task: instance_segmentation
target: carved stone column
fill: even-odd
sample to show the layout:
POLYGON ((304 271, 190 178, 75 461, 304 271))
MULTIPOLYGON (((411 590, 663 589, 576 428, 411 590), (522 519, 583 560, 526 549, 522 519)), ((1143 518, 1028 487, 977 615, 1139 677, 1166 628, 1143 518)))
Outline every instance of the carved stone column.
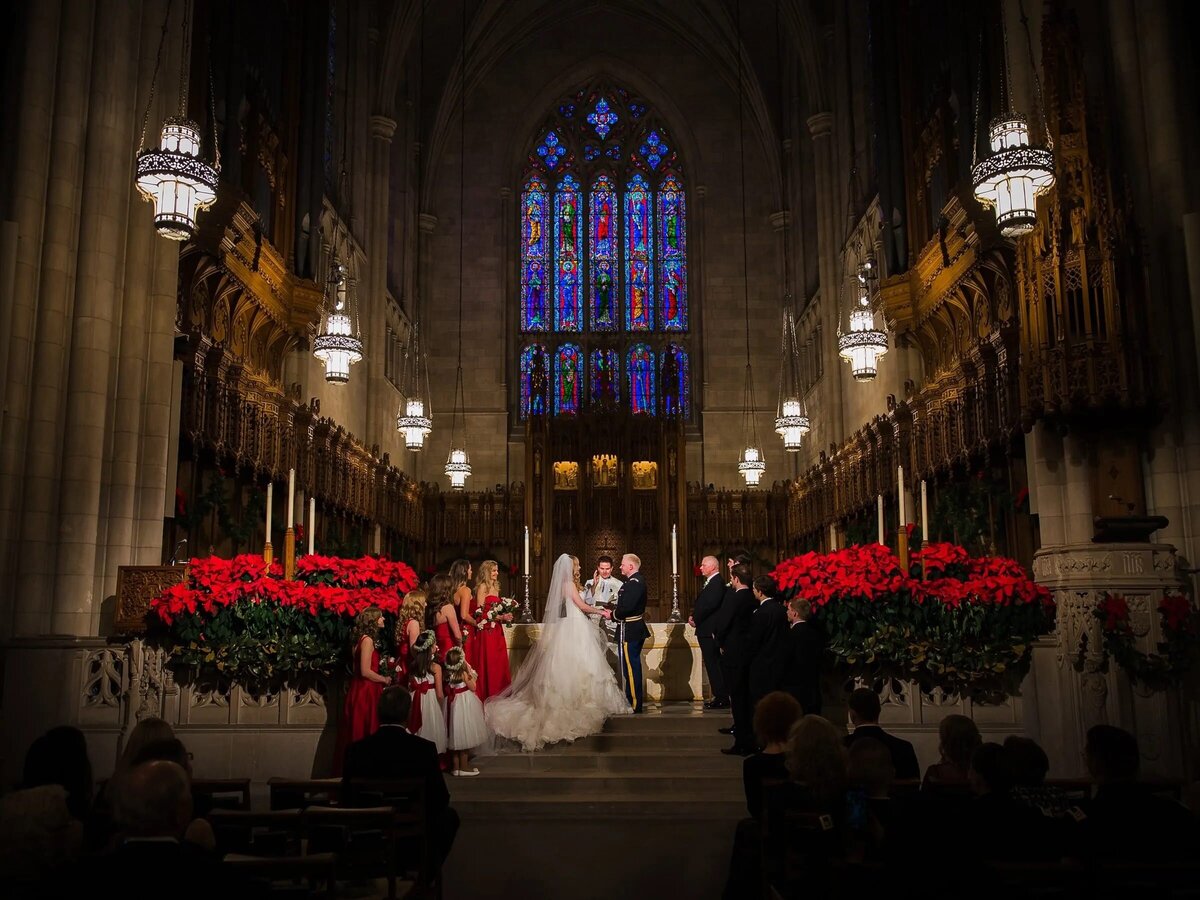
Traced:
POLYGON ((391 150, 391 142, 397 126, 396 120, 382 115, 373 115, 370 119, 371 141, 369 153, 370 163, 370 188, 366 213, 367 229, 366 236, 368 271, 366 284, 368 335, 366 445, 384 445, 384 431, 391 423, 390 399, 393 395, 385 378, 387 304, 388 214, 391 150))
POLYGON ((1173 546, 1162 544, 1105 544, 1079 543, 1037 552, 1033 566, 1035 580, 1052 590, 1057 607, 1056 639, 1034 649, 1034 663, 1024 692, 1036 701, 1026 704, 1034 721, 1028 723, 1030 734, 1041 743, 1056 766, 1056 774, 1072 776, 1085 774, 1082 755, 1087 729, 1096 724, 1113 724, 1138 735, 1144 774, 1181 775, 1184 767, 1186 721, 1180 713, 1178 698, 1169 693, 1152 693, 1133 685, 1119 668, 1104 661, 1101 626, 1093 611, 1105 593, 1122 594, 1128 602, 1139 651, 1154 652, 1161 638, 1159 606, 1166 592, 1180 590, 1187 586, 1173 546))
POLYGON ((840 444, 845 438, 843 402, 844 377, 840 371, 841 364, 836 345, 836 335, 839 312, 841 275, 839 270, 840 244, 837 227, 836 183, 839 179, 835 163, 832 137, 833 117, 830 112, 820 112, 807 119, 814 148, 816 193, 818 260, 822 316, 826 324, 820 349, 824 372, 822 391, 826 398, 827 432, 819 437, 822 444, 840 444))

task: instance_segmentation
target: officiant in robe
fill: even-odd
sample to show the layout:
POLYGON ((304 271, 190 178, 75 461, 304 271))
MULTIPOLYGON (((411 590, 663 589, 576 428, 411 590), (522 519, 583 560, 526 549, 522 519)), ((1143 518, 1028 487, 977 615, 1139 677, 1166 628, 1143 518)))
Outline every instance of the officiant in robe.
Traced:
MULTIPOLYGON (((609 555, 599 556, 594 576, 587 580, 583 587, 583 598, 586 602, 598 607, 611 610, 615 607, 618 594, 624 583, 613 573, 613 560, 609 555)), ((611 642, 615 642, 617 638, 617 625, 612 619, 604 620, 604 627, 611 642)))

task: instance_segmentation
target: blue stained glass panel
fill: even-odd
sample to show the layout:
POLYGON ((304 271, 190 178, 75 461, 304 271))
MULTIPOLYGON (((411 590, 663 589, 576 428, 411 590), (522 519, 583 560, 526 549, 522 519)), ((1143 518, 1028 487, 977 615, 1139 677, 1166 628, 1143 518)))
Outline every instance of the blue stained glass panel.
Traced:
POLYGON ((583 331, 582 281, 581 272, 583 253, 582 197, 579 182, 569 174, 560 181, 554 195, 555 237, 555 282, 554 291, 555 303, 554 326, 556 331, 583 331))
POLYGON ((672 343, 662 354, 660 385, 663 401, 663 411, 665 415, 681 415, 686 418, 690 416, 690 374, 689 357, 687 351, 678 345, 672 343))
POLYGON ((654 415, 656 410, 655 371, 655 356, 646 344, 635 344, 629 351, 627 357, 627 387, 630 399, 630 408, 634 415, 654 415))
POLYGON ((681 185, 672 175, 664 181, 657 194, 658 252, 659 268, 658 275, 659 295, 658 314, 662 329, 670 331, 686 331, 688 327, 687 268, 686 253, 686 197, 681 185))
POLYGON ((602 409, 612 409, 619 403, 619 360, 616 350, 608 349, 599 349, 591 351, 589 371, 591 404, 602 409))
POLYGON ((590 144, 584 146, 584 155, 585 161, 591 162, 599 157, 601 152, 599 147, 590 144))
POLYGON ((566 149, 563 145, 556 131, 551 129, 546 134, 541 144, 536 147, 536 153, 544 162, 549 169, 554 169, 566 154, 566 149))
POLYGON ((646 181, 640 174, 635 174, 629 183, 625 196, 625 318, 626 328, 631 331, 653 329, 653 306, 654 288, 652 218, 650 195, 646 181))
POLYGON ((545 183, 535 177, 528 181, 521 196, 521 226, 522 238, 521 261, 521 291, 522 327, 524 331, 544 331, 548 330, 549 262, 550 237, 549 233, 548 196, 545 183))
POLYGON ((605 156, 616 161, 620 161, 622 158, 622 150, 621 145, 615 144, 604 150, 605 156))
POLYGON ((578 346, 574 344, 564 344, 558 350, 555 357, 554 376, 555 383, 554 410, 555 415, 573 415, 580 412, 583 377, 583 356, 578 346))
POLYGON ((589 205, 589 237, 591 316, 591 328, 600 331, 614 331, 620 327, 618 302, 619 230, 620 219, 618 201, 614 185, 607 175, 601 175, 596 179, 591 191, 589 205))
POLYGON ((629 109, 631 114, 635 120, 639 119, 646 113, 647 109, 645 105, 636 102, 629 104, 629 109))
POLYGON ((544 348, 541 344, 531 344, 522 351, 520 362, 521 404, 520 408, 521 418, 525 419, 532 415, 545 415, 547 407, 547 393, 546 389, 549 379, 549 361, 544 348))
POLYGON ((670 153, 670 149, 665 140, 658 130, 652 130, 639 148, 639 152, 652 169, 656 169, 662 159, 670 153))
POLYGON ((597 102, 595 108, 587 117, 587 121, 594 126, 596 132, 602 141, 606 138, 613 125, 618 122, 618 115, 611 108, 606 98, 602 96, 597 102))

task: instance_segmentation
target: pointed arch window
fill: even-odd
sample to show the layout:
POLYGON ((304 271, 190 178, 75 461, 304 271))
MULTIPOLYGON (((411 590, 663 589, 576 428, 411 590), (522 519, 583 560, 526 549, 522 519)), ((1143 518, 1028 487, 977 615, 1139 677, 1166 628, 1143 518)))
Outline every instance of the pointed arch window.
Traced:
POLYGON ((648 103, 621 86, 601 85, 582 88, 560 98, 527 145, 527 165, 520 194, 519 329, 535 343, 520 343, 520 415, 570 415, 622 409, 637 415, 693 416, 689 376, 694 352, 690 323, 687 184, 676 141, 648 103))

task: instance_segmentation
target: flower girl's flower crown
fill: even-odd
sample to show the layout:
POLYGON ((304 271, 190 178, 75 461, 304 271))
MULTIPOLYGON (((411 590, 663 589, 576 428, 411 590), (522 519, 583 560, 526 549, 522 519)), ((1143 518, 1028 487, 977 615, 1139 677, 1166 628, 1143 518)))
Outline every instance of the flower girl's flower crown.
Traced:
POLYGON ((415 651, 423 652, 431 648, 435 642, 436 638, 434 631, 430 630, 425 630, 417 638, 413 646, 415 651))
POLYGON ((444 663, 446 670, 452 674, 456 674, 462 671, 466 664, 465 655, 461 648, 453 647, 446 652, 444 663))

